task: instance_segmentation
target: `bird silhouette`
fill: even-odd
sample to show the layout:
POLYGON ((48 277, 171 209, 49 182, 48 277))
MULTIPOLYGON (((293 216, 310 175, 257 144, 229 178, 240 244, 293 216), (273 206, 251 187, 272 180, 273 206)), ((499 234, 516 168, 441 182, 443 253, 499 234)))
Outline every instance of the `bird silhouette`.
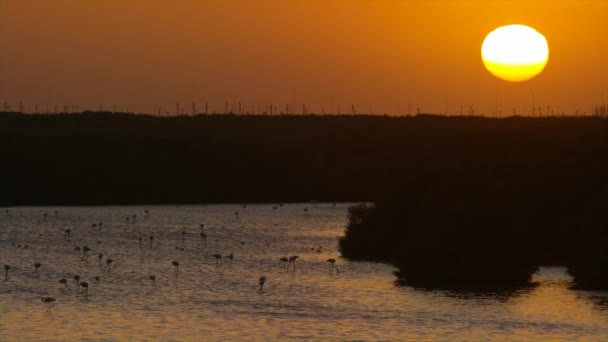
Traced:
POLYGON ((86 297, 87 295, 88 297, 88 292, 89 286, 88 282, 81 282, 80 285, 83 289, 83 291, 86 297))
POLYGON ((42 266, 42 264, 38 262, 37 262, 33 264, 35 265, 34 266, 35 270, 34 273, 37 273, 38 269, 42 266))
POLYGON ((285 257, 282 257, 279 259, 285 268, 287 268, 289 266, 288 261, 289 263, 289 258, 285 257))
POLYGON ((154 275, 150 275, 149 278, 152 282, 154 287, 156 288, 156 276, 154 275))
POLYGON ((91 251, 91 249, 87 246, 86 245, 82 247, 82 257, 81 255, 82 260, 87 260, 89 255, 89 251, 91 251))
POLYGON ((64 234, 65 232, 64 236, 64 240, 66 241, 70 241, 71 234, 72 230, 68 228, 69 229, 65 229, 64 234))
POLYGON ((259 279, 259 285, 260 287, 259 292, 262 292, 263 290, 264 285, 266 281, 266 276, 261 276, 259 279))
POLYGON ((216 259, 216 265, 218 265, 218 266, 222 264, 222 255, 220 254, 215 254, 211 255, 216 259))
POLYGON ((47 310, 50 310, 54 304, 55 300, 55 298, 51 297, 40 297, 42 303, 46 304, 47 306, 47 310))
POLYGON ((179 262, 177 261, 172 261, 172 264, 175 268, 175 273, 177 274, 179 270, 179 262))
POLYGON ((109 270, 107 271, 111 270, 112 265, 113 261, 112 259, 106 259, 106 270, 109 270))
POLYGON ((67 279, 65 278, 61 278, 58 282, 64 285, 64 286, 68 291, 72 292, 72 291, 68 285, 67 283, 68 283, 67 279))
POLYGON ((289 262, 287 268, 289 270, 290 265, 293 265, 293 269, 295 272, 296 264, 296 260, 300 257, 296 255, 293 256, 290 256, 288 260, 289 262))
POLYGON ((5 275, 5 281, 9 280, 8 279, 8 275, 11 267, 10 265, 4 265, 5 275))

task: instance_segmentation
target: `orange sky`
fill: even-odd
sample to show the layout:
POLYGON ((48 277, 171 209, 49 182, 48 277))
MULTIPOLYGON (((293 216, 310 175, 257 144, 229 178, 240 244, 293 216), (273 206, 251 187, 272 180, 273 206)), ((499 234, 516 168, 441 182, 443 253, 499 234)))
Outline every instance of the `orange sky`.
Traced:
POLYGON ((446 113, 459 114, 461 105, 466 114, 470 103, 478 113, 493 114, 497 105, 506 114, 528 114, 532 106, 550 106, 556 111, 589 113, 593 105, 608 100, 608 43, 606 19, 608 0, 477 0, 92 0, 0 0, 0 101, 8 101, 15 108, 21 100, 30 111, 37 101, 41 110, 46 106, 70 104, 92 109, 117 107, 124 110, 157 113, 158 107, 175 114, 175 103, 179 101, 189 114, 193 99, 202 111, 204 101, 209 101, 210 111, 224 111, 224 103, 242 101, 248 112, 253 105, 272 103, 283 109, 295 100, 297 112, 301 112, 304 101, 311 112, 330 111, 333 93, 334 111, 350 112, 351 103, 361 113, 415 114, 418 107, 423 112, 446 113), (486 34, 500 25, 519 23, 532 26, 547 37, 551 52, 549 63, 543 74, 528 82, 513 84, 496 79, 485 70, 480 57, 480 46, 486 34))

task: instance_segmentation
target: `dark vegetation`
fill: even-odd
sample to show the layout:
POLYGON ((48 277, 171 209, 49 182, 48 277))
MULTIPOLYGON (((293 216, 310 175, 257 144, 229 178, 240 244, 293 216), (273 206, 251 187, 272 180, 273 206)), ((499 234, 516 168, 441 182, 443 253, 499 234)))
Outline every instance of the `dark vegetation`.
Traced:
POLYGON ((539 265, 554 264, 567 265, 579 288, 608 288, 608 249, 606 245, 608 230, 608 120, 597 118, 511 118, 499 120, 486 118, 422 116, 402 118, 375 116, 251 116, 219 115, 161 118, 143 115, 96 113, 61 115, 29 115, 0 113, 0 140, 2 156, 0 205, 83 205, 226 202, 367 201, 375 205, 355 207, 350 212, 350 223, 340 244, 344 257, 386 261, 396 264, 404 281, 422 287, 494 287, 524 284, 539 265))

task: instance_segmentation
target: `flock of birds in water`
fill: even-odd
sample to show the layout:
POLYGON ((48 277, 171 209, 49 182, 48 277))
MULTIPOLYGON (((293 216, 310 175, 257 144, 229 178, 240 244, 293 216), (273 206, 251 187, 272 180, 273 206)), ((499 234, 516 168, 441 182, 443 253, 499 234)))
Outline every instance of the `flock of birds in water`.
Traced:
MULTIPOLYGON (((62 288, 71 293, 74 291, 70 285, 71 282, 78 292, 87 298, 90 284, 86 281, 83 281, 79 274, 73 274, 71 281, 64 275, 58 281, 62 288)), ((292 271, 295 272, 296 262, 300 257, 297 255, 280 257, 279 260, 286 272, 292 271)), ((105 262, 103 252, 96 255, 99 268, 107 272, 111 272, 113 267, 114 259, 106 257, 105 262)), ((74 245, 73 250, 78 253, 78 257, 83 261, 89 260, 92 249, 86 245, 82 246, 74 245)), ((223 264, 222 259, 234 260, 234 253, 224 255, 217 253, 211 255, 215 260, 215 265, 219 267, 223 264)), ((326 259, 330 272, 338 274, 341 272, 341 268, 337 265, 335 258, 326 259)), ((47 305, 47 309, 51 310, 56 301, 56 297, 46 296, 40 297, 41 302, 47 305)), ((204 224, 200 224, 200 239, 206 246, 208 237, 204 224)), ((268 276, 263 275, 258 278, 258 292, 262 293, 268 276)), ((72 229, 68 228, 63 231, 63 240, 71 243, 72 229)), ((4 281, 8 281, 11 273, 11 265, 5 263, 4 268, 4 281)), ((174 269, 175 275, 178 275, 180 263, 176 259, 170 262, 174 269)), ((39 270, 43 265, 41 262, 33 262, 33 273, 38 274, 39 270)), ((156 279, 156 275, 152 274, 147 277, 154 288, 157 288, 156 279)), ((137 219, 137 215, 125 216, 125 223, 133 222, 137 219)), ((151 248, 155 242, 155 235, 148 235, 148 244, 151 248)), ((15 248, 29 249, 29 245, 24 245, 13 243, 10 245, 15 248)), ((104 227, 102 222, 91 224, 91 227, 100 230, 104 227)), ((94 285, 99 285, 101 281, 101 277, 97 275, 93 279, 94 285)), ((144 244, 144 238, 138 237, 138 245, 141 249, 144 244)), ((310 248, 311 250, 321 254, 322 246, 310 248)), ((186 239, 187 231, 182 229, 182 244, 186 239)), ((46 211, 43 215, 43 220, 46 220, 50 215, 46 211)), ((272 206, 273 211, 283 206, 283 204, 272 206)), ((53 216, 58 217, 59 211, 53 211, 53 216)), ((235 210, 234 214, 237 219, 239 216, 239 212, 235 210)), ((184 247, 177 246, 174 248, 183 251, 184 247)), ((143 210, 146 216, 150 214, 149 210, 143 210)), ((308 208, 303 208, 304 213, 308 214, 308 208)), ((332 210, 337 204, 332 203, 332 210)), ((103 241, 97 241, 98 245, 103 241)), ((8 208, 5 213, 9 214, 8 208)), ((242 208, 246 208, 245 204, 242 208)))

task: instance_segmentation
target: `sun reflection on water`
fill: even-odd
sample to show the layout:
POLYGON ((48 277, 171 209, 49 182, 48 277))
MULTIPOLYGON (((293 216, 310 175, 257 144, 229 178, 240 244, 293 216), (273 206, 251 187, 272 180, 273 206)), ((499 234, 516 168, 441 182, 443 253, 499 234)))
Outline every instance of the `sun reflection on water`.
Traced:
POLYGON ((506 294, 484 294, 431 291, 395 286, 394 268, 390 265, 348 261, 339 257, 336 240, 343 233, 347 206, 291 204, 274 210, 270 205, 249 205, 245 208, 230 205, 190 206, 71 208, 9 208, 9 214, 0 216, 0 264, 12 265, 9 281, 0 282, 0 340, 70 341, 76 340, 162 341, 236 340, 283 340, 302 339, 325 340, 604 340, 608 337, 608 298, 605 293, 578 292, 567 289, 570 279, 562 268, 543 268, 535 278, 539 286, 506 294), (72 278, 75 273, 91 284, 88 296, 77 290, 72 278), (278 258, 298 254, 295 271, 287 271, 278 258), (96 258, 99 252, 113 259, 114 269, 108 271, 96 258), (92 257, 82 261, 74 245, 91 247, 92 257), (40 300, 40 296, 53 296, 57 303, 49 310, 40 300), (263 292, 259 292, 258 278, 262 275, 268 277, 263 292), (72 293, 57 282, 63 275, 68 279, 72 293), (207 245, 199 237, 201 222, 205 224, 207 245), (341 272, 337 273, 326 261, 334 257, 341 272), (72 241, 63 241, 64 229, 72 229, 72 241), (216 266, 215 252, 224 255, 222 266, 216 266), (181 263, 177 274, 171 263, 174 259, 181 263), (101 229, 91 227, 91 222, 104 222, 101 229), (55 211, 59 214, 43 219, 43 213, 55 211), (34 261, 43 264, 34 275, 34 261), (127 223, 125 217, 135 214, 137 218, 127 223), (150 247, 147 238, 154 234, 155 241, 150 247), (99 284, 93 282, 95 275, 101 276, 99 284), (231 253, 235 256, 232 261, 224 257, 231 253), (148 278, 156 275, 156 285, 148 278), (138 237, 146 241, 140 247, 138 237))

